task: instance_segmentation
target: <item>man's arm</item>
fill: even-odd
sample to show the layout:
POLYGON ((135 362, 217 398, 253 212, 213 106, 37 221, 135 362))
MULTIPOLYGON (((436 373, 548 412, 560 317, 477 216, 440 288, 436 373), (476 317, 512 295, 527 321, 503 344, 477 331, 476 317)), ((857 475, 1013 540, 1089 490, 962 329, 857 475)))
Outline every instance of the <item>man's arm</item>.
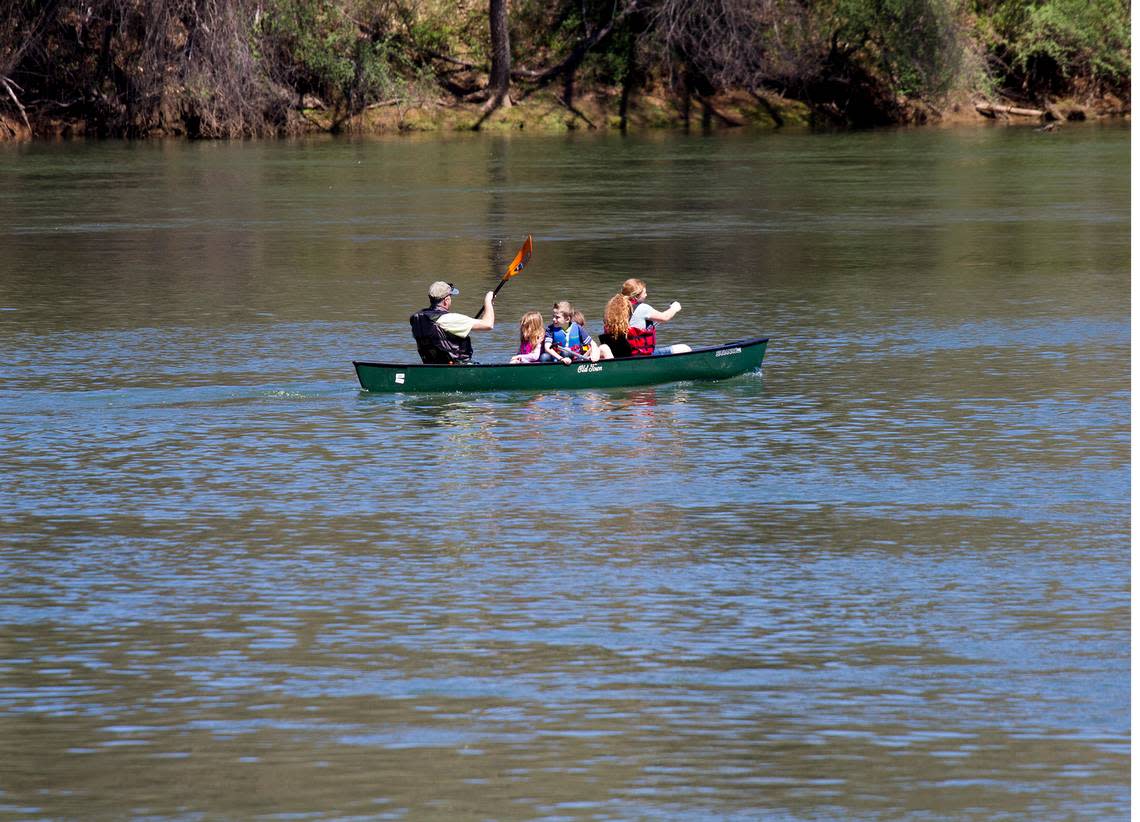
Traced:
POLYGON ((493 292, 487 292, 484 301, 484 311, 482 317, 473 321, 471 328, 472 331, 493 329, 495 321, 495 317, 493 305, 493 292))

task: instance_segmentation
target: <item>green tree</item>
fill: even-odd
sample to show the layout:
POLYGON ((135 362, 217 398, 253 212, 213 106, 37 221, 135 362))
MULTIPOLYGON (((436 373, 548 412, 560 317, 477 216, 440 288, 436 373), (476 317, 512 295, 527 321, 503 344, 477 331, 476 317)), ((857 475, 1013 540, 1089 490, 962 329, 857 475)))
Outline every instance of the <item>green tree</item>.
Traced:
POLYGON ((979 27, 990 57, 992 68, 1001 85, 1034 98, 1049 94, 1079 93, 1127 92, 1130 82, 1130 4, 1125 0, 1045 0, 1041 2, 1026 0, 979 0, 976 10, 979 18, 979 27))

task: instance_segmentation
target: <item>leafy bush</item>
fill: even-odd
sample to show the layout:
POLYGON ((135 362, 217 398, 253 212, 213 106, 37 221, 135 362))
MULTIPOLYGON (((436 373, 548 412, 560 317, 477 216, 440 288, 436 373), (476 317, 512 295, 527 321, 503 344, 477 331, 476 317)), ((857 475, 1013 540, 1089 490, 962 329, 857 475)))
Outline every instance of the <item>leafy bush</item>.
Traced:
POLYGON ((998 71, 1010 85, 1017 85, 1029 92, 1063 93, 1077 90, 1097 91, 1127 89, 1130 76, 1130 4, 1125 0, 1048 0, 1038 3, 1025 0, 1008 0, 982 5, 980 11, 998 71))
POLYGON ((397 84, 398 64, 404 53, 394 44, 390 18, 383 14, 384 8, 374 9, 370 16, 356 13, 368 10, 332 0, 272 0, 259 20, 260 51, 269 73, 293 88, 300 94, 311 93, 323 98, 337 108, 352 111, 392 93, 397 84))
POLYGON ((837 38, 847 43, 859 60, 888 83, 895 94, 919 97, 940 97, 958 84, 967 65, 970 45, 965 33, 962 10, 955 0, 837 0, 832 14, 837 38))

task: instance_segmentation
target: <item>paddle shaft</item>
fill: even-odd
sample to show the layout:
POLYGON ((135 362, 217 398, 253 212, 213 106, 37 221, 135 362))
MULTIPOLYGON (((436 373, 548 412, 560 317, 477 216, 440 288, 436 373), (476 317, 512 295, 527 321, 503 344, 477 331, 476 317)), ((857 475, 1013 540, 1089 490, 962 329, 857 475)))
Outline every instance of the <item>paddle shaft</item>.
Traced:
MULTIPOLYGON (((495 297, 501 288, 505 285, 509 278, 503 278, 492 292, 492 303, 495 297)), ((480 319, 485 312, 486 306, 482 306, 475 316, 475 319, 480 319)))
POLYGON ((588 362, 591 361, 588 356, 572 350, 563 346, 552 345, 556 352, 565 356, 569 356, 572 360, 588 362))
MULTIPOLYGON (((529 261, 532 250, 532 239, 529 234, 526 239, 513 259, 507 270, 494 290, 491 297, 492 302, 499 291, 506 283, 510 279, 522 271, 529 261)), ((476 320, 480 319, 485 312, 486 305, 483 305, 475 316, 476 320)))

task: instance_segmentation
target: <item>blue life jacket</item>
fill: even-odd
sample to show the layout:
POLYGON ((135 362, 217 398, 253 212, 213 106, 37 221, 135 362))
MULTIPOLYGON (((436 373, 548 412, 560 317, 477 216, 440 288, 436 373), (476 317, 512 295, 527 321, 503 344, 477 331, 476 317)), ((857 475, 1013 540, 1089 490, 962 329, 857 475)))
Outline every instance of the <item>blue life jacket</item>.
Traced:
POLYGON ((579 354, 583 352, 584 345, 588 337, 584 330, 576 323, 572 322, 567 330, 555 324, 548 326, 546 330, 546 336, 559 348, 567 349, 579 354))

